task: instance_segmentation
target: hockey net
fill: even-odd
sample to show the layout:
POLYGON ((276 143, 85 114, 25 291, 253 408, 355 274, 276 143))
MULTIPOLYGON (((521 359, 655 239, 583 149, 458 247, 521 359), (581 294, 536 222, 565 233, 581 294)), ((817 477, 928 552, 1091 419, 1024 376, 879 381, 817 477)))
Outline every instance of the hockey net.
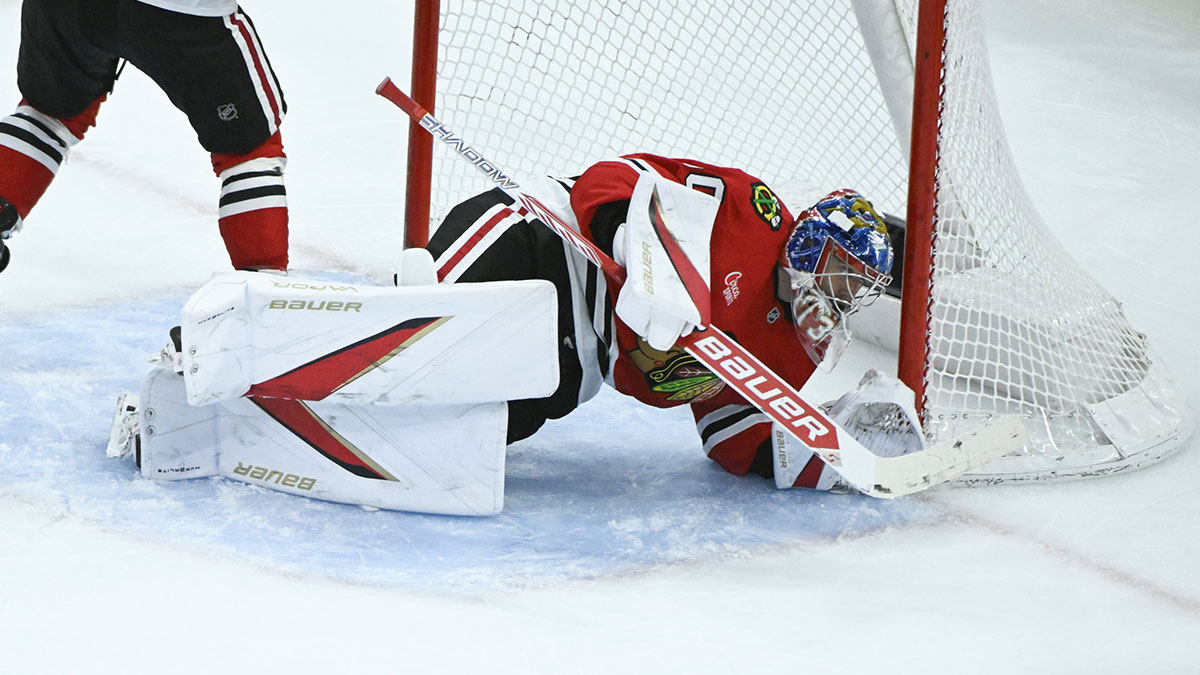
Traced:
MULTIPOLYGON (((777 184, 796 176, 817 176, 825 189, 853 187, 869 197, 882 212, 909 219, 909 229, 925 227, 927 245, 913 251, 920 282, 901 302, 883 303, 870 320, 887 324, 877 339, 900 350, 901 375, 917 393, 928 440, 946 440, 1002 413, 1022 414, 1032 439, 1023 451, 966 476, 968 482, 1065 478, 1113 472, 1154 462, 1179 448, 1192 432, 1193 418, 1140 333, 1130 327, 1119 304, 1065 253, 1033 207, 1012 163, 996 104, 977 1, 958 0, 924 11, 942 56, 935 69, 933 113, 912 120, 918 20, 916 0, 766 0, 717 6, 697 0, 626 2, 619 0, 458 0, 436 12, 436 114, 467 132, 516 175, 577 174, 598 160, 632 152, 649 152, 735 166, 777 184), (932 133, 937 146, 927 170, 913 164, 914 203, 910 203, 910 145, 914 129, 932 133), (910 339, 901 347, 897 324, 902 314, 910 339)), ((490 186, 442 145, 433 149, 428 221, 436 224, 455 203, 490 186)), ((413 77, 424 69, 417 54, 413 77)))

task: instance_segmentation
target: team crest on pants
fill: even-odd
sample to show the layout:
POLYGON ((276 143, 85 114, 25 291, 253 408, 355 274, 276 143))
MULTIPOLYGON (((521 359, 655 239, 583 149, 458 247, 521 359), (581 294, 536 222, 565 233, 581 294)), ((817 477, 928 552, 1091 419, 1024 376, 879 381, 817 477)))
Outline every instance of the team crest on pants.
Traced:
POLYGON ((684 350, 675 348, 665 352, 652 348, 639 337, 637 341, 637 348, 629 352, 629 356, 636 366, 643 372, 650 390, 661 395, 665 395, 667 401, 682 401, 691 402, 702 401, 714 396, 724 389, 725 383, 684 350))

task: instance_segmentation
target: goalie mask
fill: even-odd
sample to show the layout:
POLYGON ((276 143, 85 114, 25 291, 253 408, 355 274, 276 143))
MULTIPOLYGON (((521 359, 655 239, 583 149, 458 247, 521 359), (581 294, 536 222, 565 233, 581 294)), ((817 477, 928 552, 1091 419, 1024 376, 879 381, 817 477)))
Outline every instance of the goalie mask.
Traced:
POLYGON ((852 337, 845 321, 847 317, 875 300, 889 283, 893 259, 893 251, 882 219, 867 200, 853 190, 839 190, 829 194, 797 217, 795 226, 785 245, 779 272, 777 292, 781 301, 791 309, 791 318, 803 347, 814 363, 827 371, 834 366, 852 337))

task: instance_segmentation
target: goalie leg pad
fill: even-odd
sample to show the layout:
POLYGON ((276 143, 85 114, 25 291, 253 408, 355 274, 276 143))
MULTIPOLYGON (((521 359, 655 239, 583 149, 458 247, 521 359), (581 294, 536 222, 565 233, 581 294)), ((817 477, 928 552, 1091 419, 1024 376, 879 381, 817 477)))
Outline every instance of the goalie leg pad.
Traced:
POLYGON ((160 480, 177 480, 217 475, 220 436, 219 409, 214 406, 195 407, 187 404, 183 378, 167 363, 160 363, 144 380, 141 391, 138 423, 141 447, 141 475, 145 478, 160 480))
POLYGON ((234 271, 211 280, 187 301, 182 314, 182 362, 190 404, 207 405, 246 395, 356 404, 408 405, 481 403, 548 396, 558 387, 557 334, 557 300, 553 283, 541 280, 383 287, 360 286, 234 271))
POLYGON ((242 398, 200 407, 187 405, 182 378, 166 366, 153 371, 142 388, 142 476, 160 481, 218 475, 279 491, 317 499, 395 510, 457 515, 494 515, 503 505, 507 406, 504 402, 464 405, 392 407, 305 402, 287 399, 242 398))

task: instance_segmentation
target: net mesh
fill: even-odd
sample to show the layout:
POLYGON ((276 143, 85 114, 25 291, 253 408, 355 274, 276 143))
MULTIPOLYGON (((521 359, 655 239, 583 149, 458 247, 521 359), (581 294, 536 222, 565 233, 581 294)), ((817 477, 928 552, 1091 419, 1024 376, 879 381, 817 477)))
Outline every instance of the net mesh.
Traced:
MULTIPOLYGON (((908 113, 911 91, 917 15, 916 0, 774 0, 716 5, 692 0, 489 0, 485 2, 462 0, 441 5, 436 115, 516 176, 577 174, 596 161, 631 152, 650 152, 739 167, 779 184, 798 176, 816 176, 826 190, 850 186, 868 196, 882 213, 906 213, 908 113), (871 55, 859 21, 874 26, 871 55), (905 78, 878 77, 883 68, 907 70, 905 78), (890 17, 894 25, 880 32, 878 17, 890 17)), ((1154 368, 1143 337, 1130 328, 1118 303, 1095 283, 1045 230, 1013 167, 997 111, 977 2, 959 0, 949 3, 936 201, 939 219, 935 239, 929 359, 926 365, 925 431, 932 443, 952 437, 999 413, 1022 413, 1032 436, 1018 464, 1000 466, 998 473, 1068 475, 1064 469, 1122 459, 1094 415, 1093 407, 1139 388, 1154 368)), ((431 229, 456 202, 492 186, 469 165, 435 143, 431 229)), ((1184 425, 1178 405, 1155 405, 1159 428, 1184 425)))
POLYGON ((926 373, 925 432, 936 441, 968 430, 995 413, 1018 412, 1026 416, 1032 437, 1026 455, 1081 456, 1079 451, 1108 444, 1108 439, 1090 415, 1089 406, 1124 394, 1143 382, 1152 364, 1143 337, 1131 329, 1118 303, 1097 285, 1046 231, 1014 168, 999 121, 977 3, 950 2, 948 8, 945 69, 937 181, 938 222, 935 234, 929 354, 926 373))
MULTIPOLYGON (((649 152, 735 166, 765 178, 794 176, 800 168, 839 186, 855 186, 885 210, 903 214, 907 168, 881 94, 872 83, 872 66, 848 3, 733 2, 720 6, 720 21, 709 17, 716 9, 710 2, 593 0, 534 3, 517 0, 443 3, 436 114, 457 129, 470 130, 471 142, 517 175, 571 175, 598 161, 633 152, 649 152), (855 124, 845 124, 848 110, 853 112, 855 124)), ((459 165, 444 147, 436 147, 431 222, 434 227, 457 200, 491 187, 468 165, 459 165)))

